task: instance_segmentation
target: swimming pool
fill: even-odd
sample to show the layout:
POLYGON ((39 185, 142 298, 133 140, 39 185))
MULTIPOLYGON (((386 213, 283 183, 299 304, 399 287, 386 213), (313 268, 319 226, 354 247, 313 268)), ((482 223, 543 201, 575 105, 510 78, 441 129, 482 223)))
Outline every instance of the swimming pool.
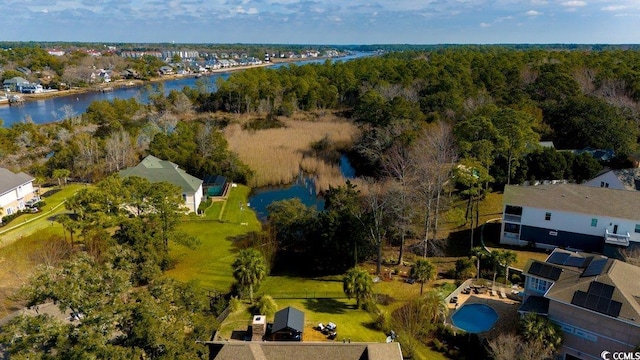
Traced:
POLYGON ((488 305, 482 304, 468 304, 464 305, 452 315, 451 320, 455 326, 469 333, 478 333, 490 330, 498 319, 498 315, 496 311, 488 305))

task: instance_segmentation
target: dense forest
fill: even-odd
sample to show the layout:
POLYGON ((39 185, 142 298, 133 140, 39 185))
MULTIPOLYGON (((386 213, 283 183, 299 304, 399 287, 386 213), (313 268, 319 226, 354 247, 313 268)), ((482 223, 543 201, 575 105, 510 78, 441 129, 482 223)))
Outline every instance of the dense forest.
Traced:
MULTIPOLYGON (((580 47, 576 50, 509 47, 441 47, 425 51, 412 50, 342 62, 286 67, 275 70, 260 68, 234 73, 226 80, 219 80, 216 93, 207 92, 206 79, 199 79, 198 86, 164 94, 162 85, 142 88, 147 104, 134 99, 95 102, 81 115, 69 108, 59 109, 61 121, 39 126, 28 120, 0 129, 0 166, 32 173, 40 183, 72 179, 99 184, 76 194, 66 206, 75 213, 72 220, 63 219, 65 228, 80 234, 88 255, 65 263, 66 267, 88 276, 81 281, 93 284, 93 272, 103 269, 113 287, 113 293, 85 301, 109 303, 121 316, 118 339, 108 339, 104 336, 113 332, 114 320, 100 311, 86 313, 90 321, 109 330, 55 345, 71 358, 89 342, 106 343, 122 358, 144 353, 151 358, 163 358, 193 350, 193 338, 210 330, 200 322, 211 311, 190 288, 158 281, 162 271, 171 266, 167 244, 173 241, 197 242, 176 230, 179 198, 163 196, 172 189, 158 189, 145 183, 128 182, 109 175, 136 163, 148 153, 171 161, 197 177, 221 173, 233 181, 247 183, 256 173, 230 148, 227 129, 252 133, 290 126, 294 122, 319 122, 324 114, 336 114, 357 131, 351 142, 333 143, 328 135, 307 145, 303 156, 335 160, 336 151, 347 152, 360 178, 324 190, 325 208, 319 212, 293 199, 273 204, 263 232, 251 234, 247 242, 257 244, 272 269, 285 272, 298 265, 295 274, 339 274, 365 260, 375 260, 377 274, 381 274, 381 264, 402 265, 405 250, 424 256, 467 256, 478 225, 478 202, 488 191, 498 190, 506 184, 559 179, 580 182, 592 177, 604 167, 628 167, 628 156, 637 154, 640 130, 640 51, 621 49, 597 51, 580 47), (163 327, 153 314, 142 310, 150 304, 173 304, 176 318, 181 318, 190 300, 198 311, 189 315, 188 324, 174 324, 165 331, 180 333, 178 327, 193 329, 174 350, 163 345, 146 349, 147 343, 162 343, 147 331, 163 327), (469 229, 471 239, 464 239, 463 253, 451 254, 445 241, 443 213, 455 202, 467 207, 459 210, 460 228, 469 229), (139 202, 139 207, 157 209, 134 219, 113 204, 139 202), (564 151, 585 148, 611 150, 616 156, 607 162, 599 161, 586 152, 564 151), (123 304, 111 298, 130 291, 130 285, 147 287, 132 294, 136 299, 123 304), (382 248, 389 243, 399 250, 392 260, 383 259, 382 248), (152 324, 146 330, 134 325, 137 318, 152 324), (540 147, 539 141, 553 141, 556 147, 540 147)), ((66 300, 68 275, 42 272, 31 293, 25 294, 32 305, 46 298, 66 300)), ((492 264, 494 279, 511 254, 499 250, 492 264)), ((458 279, 475 270, 473 262, 465 257, 455 271, 458 279)), ((17 330, 44 325, 35 323, 15 324, 17 330)), ((31 337, 18 344, 30 352, 31 337)), ((54 332, 63 340, 67 328, 54 332)), ((242 288, 230 290, 241 296, 242 288)))

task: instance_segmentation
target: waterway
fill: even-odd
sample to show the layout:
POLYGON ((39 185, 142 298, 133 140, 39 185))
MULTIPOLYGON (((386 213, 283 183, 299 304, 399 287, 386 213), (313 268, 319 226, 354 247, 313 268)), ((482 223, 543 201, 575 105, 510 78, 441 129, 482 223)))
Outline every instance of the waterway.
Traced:
MULTIPOLYGON (((108 92, 93 92, 29 101, 17 106, 0 105, 0 118, 3 122, 3 126, 8 127, 13 124, 29 118, 36 124, 42 124, 61 120, 64 108, 70 108, 77 115, 83 114, 93 101, 136 98, 143 103, 148 101, 145 91, 145 86, 118 88, 108 92)), ((164 89, 167 94, 173 90, 181 90, 185 87, 195 87, 197 78, 193 77, 187 77, 163 81, 164 89)), ((199 78, 206 80, 210 91, 216 91, 215 85, 218 78, 227 79, 231 73, 218 73, 199 78)), ((275 69, 292 64, 300 65, 312 63, 322 63, 327 59, 312 59, 289 63, 278 63, 268 68, 275 69)), ((362 53, 362 52, 343 57, 330 59, 333 61, 345 61, 373 55, 373 53, 362 53)), ((151 86, 158 86, 153 82, 151 86)))
MULTIPOLYGON (((301 174, 294 183, 284 186, 273 186, 257 188, 253 190, 249 198, 249 205, 256 213, 259 219, 264 220, 268 215, 267 207, 274 202, 284 200, 297 198, 304 204, 309 207, 313 207, 319 211, 323 210, 325 202, 321 195, 317 192, 313 178, 301 174)), ((340 156, 340 169, 342 174, 347 180, 355 177, 355 171, 346 155, 340 156)))

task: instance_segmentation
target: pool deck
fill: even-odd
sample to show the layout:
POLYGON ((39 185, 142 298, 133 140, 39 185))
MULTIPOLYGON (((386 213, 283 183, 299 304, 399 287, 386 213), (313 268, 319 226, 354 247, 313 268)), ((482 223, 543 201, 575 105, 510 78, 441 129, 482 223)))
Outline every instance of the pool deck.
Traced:
POLYGON ((499 317, 492 329, 488 331, 477 334, 482 338, 492 338, 502 333, 517 332, 520 317, 517 310, 521 302, 513 300, 509 298, 500 298, 500 295, 493 296, 488 292, 484 294, 464 294, 460 293, 458 296, 458 304, 448 303, 449 315, 447 318, 447 323, 452 325, 451 316, 456 310, 465 304, 481 303, 488 305, 496 311, 499 317))

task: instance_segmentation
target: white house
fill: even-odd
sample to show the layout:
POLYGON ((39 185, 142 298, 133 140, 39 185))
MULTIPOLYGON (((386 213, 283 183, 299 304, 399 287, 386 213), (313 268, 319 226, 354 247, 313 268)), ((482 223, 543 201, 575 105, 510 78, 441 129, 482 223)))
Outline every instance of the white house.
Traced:
POLYGON ((601 187, 624 190, 640 190, 640 168, 632 168, 628 169, 624 169, 610 170, 599 174, 595 178, 584 183, 583 185, 595 187, 601 187))
POLYGON ((203 189, 202 185, 203 181, 187 173, 178 167, 178 165, 169 161, 159 159, 151 155, 147 155, 137 166, 121 170, 119 173, 121 177, 135 176, 144 178, 153 183, 165 181, 174 184, 182 189, 182 196, 185 203, 190 212, 197 212, 203 197, 203 189))
POLYGON ((506 186, 504 192, 504 209, 500 240, 502 244, 519 245, 533 245, 540 248, 554 248, 558 247, 595 252, 602 252, 608 247, 614 248, 625 247, 634 242, 640 243, 640 192, 613 189, 570 184, 558 184, 554 185, 524 186, 506 186))
POLYGON ((4 168, 0 168, 0 221, 4 215, 11 215, 20 210, 25 209, 25 203, 36 196, 33 185, 34 178, 31 176, 23 172, 16 174, 4 168))

